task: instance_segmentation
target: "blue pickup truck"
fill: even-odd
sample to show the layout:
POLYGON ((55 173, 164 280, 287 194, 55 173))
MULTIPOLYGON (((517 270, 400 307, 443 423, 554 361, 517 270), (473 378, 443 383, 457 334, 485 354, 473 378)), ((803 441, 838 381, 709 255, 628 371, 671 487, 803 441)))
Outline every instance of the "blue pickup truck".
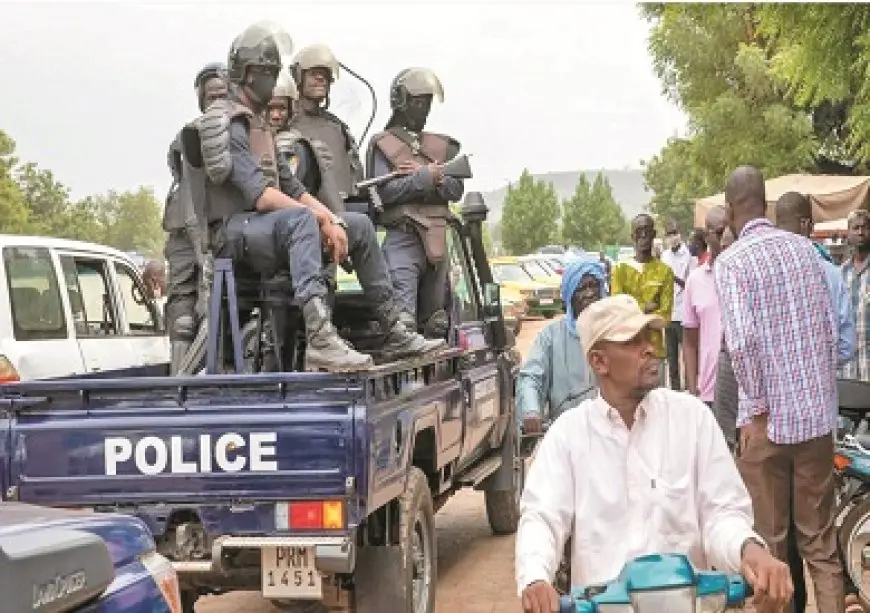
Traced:
MULTIPOLYGON (((364 373, 279 372, 163 377, 85 378, 27 382, 0 387, 0 484, 5 499, 47 505, 129 513, 145 520, 162 554, 171 559, 179 575, 184 611, 191 612, 198 595, 255 589, 282 607, 310 612, 338 607, 357 612, 431 613, 434 609, 437 561, 433 514, 461 487, 482 489, 491 530, 500 534, 515 532, 524 474, 512 394, 518 365, 513 336, 504 326, 499 295, 483 247, 481 227, 488 211, 478 194, 469 194, 460 217, 449 219, 449 258, 471 290, 464 300, 452 300, 449 350, 417 361, 386 363, 364 373)), ((360 295, 336 295, 336 324, 358 346, 371 337, 373 319, 360 295)))
POLYGON ((179 613, 181 606, 176 573, 168 559, 155 552, 155 543, 143 521, 126 515, 85 513, 60 509, 52 509, 12 502, 0 503, 0 609, 5 613, 48 613, 66 611, 80 613, 179 613))

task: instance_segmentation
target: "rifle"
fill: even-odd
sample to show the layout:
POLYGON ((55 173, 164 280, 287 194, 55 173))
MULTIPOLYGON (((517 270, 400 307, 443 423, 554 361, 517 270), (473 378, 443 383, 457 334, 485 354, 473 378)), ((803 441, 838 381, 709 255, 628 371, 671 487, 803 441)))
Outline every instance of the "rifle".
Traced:
MULTIPOLYGON (((468 179, 473 177, 469 162, 469 156, 465 154, 456 157, 446 162, 443 166, 443 170, 444 176, 460 179, 468 179)), ((406 175, 398 171, 393 172, 359 182, 355 185, 359 189, 364 189, 381 185, 392 179, 406 175)))

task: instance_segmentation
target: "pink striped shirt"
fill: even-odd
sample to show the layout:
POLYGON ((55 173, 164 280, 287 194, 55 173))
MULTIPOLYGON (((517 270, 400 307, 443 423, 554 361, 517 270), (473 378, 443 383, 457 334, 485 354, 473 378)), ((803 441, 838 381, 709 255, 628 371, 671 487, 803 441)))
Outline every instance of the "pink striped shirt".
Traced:
POLYGON ((714 272, 723 320, 724 336, 739 386, 737 427, 746 425, 753 416, 768 412, 768 438, 775 443, 794 444, 829 434, 832 428, 830 405, 836 393, 837 339, 834 332, 837 328, 825 271, 812 243, 806 238, 777 229, 765 218, 747 223, 737 241, 718 258, 714 272))

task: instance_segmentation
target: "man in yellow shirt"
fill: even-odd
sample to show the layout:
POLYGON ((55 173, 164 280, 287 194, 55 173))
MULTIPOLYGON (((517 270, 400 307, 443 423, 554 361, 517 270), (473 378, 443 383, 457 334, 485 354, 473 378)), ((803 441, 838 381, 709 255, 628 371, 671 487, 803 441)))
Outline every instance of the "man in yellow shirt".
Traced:
MULTIPOLYGON (((661 316, 666 322, 670 322, 672 312, 673 300, 674 275, 671 268, 653 255, 653 245, 656 234, 654 222, 649 214, 640 214, 631 221, 631 234, 635 249, 635 255, 630 259, 617 263, 613 269, 611 285, 611 295, 622 294, 632 295, 646 314, 655 314, 661 316)), ((652 340, 657 356, 662 359, 662 366, 666 357, 662 331, 654 330, 652 340)), ((661 370, 664 375, 664 365, 661 370)))

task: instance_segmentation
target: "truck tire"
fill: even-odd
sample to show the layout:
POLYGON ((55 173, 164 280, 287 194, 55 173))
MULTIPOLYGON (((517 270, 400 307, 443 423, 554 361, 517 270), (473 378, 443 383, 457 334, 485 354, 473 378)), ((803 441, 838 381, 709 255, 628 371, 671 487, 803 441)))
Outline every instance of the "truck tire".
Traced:
POLYGON ((195 603, 198 598, 197 591, 182 589, 180 592, 181 609, 182 613, 194 613, 195 609, 195 603))
POLYGON ((400 510, 400 538, 406 566, 410 574, 413 613, 433 613, 435 605, 435 591, 437 576, 437 557, 433 505, 427 477, 419 468, 412 466, 409 472, 407 488, 399 500, 400 510))
POLYGON ((504 535, 516 533, 520 517, 520 511, 519 504, 524 484, 525 468, 525 463, 522 459, 519 449, 519 442, 515 439, 513 443, 515 451, 511 459, 514 465, 511 489, 507 490, 494 491, 484 490, 487 517, 492 531, 495 535, 504 535))

